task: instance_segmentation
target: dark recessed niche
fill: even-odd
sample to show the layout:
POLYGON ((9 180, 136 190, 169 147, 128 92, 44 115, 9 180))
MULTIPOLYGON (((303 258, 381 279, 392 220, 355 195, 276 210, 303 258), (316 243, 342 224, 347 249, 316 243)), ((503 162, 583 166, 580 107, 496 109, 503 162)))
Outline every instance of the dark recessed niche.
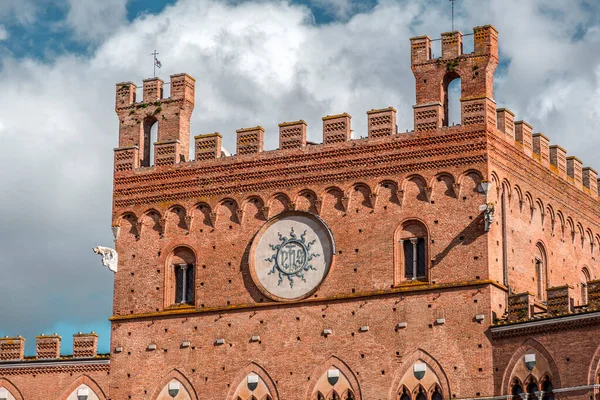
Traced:
POLYGON ((161 256, 161 252, 160 250, 157 254, 158 258, 159 257, 161 256))
POLYGON ((434 220, 434 224, 438 224, 439 223, 438 220, 434 220))

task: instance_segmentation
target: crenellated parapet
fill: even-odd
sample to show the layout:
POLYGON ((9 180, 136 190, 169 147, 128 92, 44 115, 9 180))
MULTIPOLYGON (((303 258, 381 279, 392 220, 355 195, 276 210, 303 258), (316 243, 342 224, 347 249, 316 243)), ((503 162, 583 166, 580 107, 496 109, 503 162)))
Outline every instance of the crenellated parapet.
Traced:
POLYGON ((117 83, 115 109, 119 118, 119 147, 115 149, 115 171, 117 172, 150 166, 151 150, 154 145, 154 157, 156 165, 170 165, 189 160, 189 151, 190 120, 194 106, 195 84, 195 79, 186 74, 171 75, 170 87, 172 95, 168 98, 164 98, 164 82, 159 78, 146 79, 143 83, 143 97, 141 102, 137 101, 136 94, 137 86, 131 82, 117 83), (154 124, 158 124, 156 143, 152 143, 151 132, 154 124))
POLYGON ((458 31, 443 33, 441 39, 442 55, 436 59, 432 57, 431 44, 432 40, 427 36, 423 36, 411 38, 411 67, 416 80, 416 102, 414 106, 414 131, 431 131, 447 126, 449 121, 448 100, 448 85, 455 79, 461 79, 461 125, 471 125, 496 126, 496 105, 493 92, 493 75, 498 63, 498 32, 492 25, 474 27, 474 53, 463 54, 463 34, 458 31))
POLYGON ((551 145, 548 137, 541 133, 533 133, 533 127, 526 121, 515 121, 513 112, 505 108, 498 108, 496 112, 497 116, 497 126, 496 130, 504 139, 508 143, 512 144, 526 155, 539 163, 544 167, 576 188, 584 192, 594 199, 598 200, 598 176, 596 171, 590 167, 583 167, 582 161, 574 156, 567 156, 567 151, 562 147, 555 144, 551 145))
MULTIPOLYGON (((0 338, 0 363, 5 362, 12 362, 30 360, 52 360, 66 358, 71 358, 70 356, 60 357, 62 337, 55 333, 51 335, 42 334, 36 337, 36 352, 35 357, 25 357, 25 339, 21 336, 0 338)), ((98 355, 98 336, 95 332, 87 333, 80 332, 73 335, 73 353, 72 358, 79 359, 93 358, 98 355)))
POLYGON ((5 336, 4 338, 0 338, 0 362, 4 361, 8 361, 21 360, 24 358, 25 340, 23 337, 19 336, 15 337, 11 337, 5 336))

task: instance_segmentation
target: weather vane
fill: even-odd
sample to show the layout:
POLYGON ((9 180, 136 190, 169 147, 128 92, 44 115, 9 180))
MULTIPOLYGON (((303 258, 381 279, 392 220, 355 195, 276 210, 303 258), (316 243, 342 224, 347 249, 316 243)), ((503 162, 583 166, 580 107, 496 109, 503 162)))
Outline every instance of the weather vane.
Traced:
POLYGON ((451 3, 452 25, 452 32, 454 32, 454 2, 457 0, 449 0, 451 3))
POLYGON ((156 77, 156 69, 158 66, 159 70, 162 66, 161 62, 158 60, 156 56, 159 54, 155 49, 154 52, 150 54, 153 55, 154 59, 154 77, 156 77))

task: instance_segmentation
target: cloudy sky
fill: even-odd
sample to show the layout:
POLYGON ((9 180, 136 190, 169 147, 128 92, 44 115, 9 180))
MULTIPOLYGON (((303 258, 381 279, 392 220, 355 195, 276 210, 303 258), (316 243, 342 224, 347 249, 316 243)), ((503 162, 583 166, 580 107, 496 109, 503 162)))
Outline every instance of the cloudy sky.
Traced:
MULTIPOLYGON (((217 131, 223 134, 226 148, 234 150, 235 129, 260 124, 266 128, 267 149, 277 147, 277 123, 304 118, 309 124, 309 140, 320 141, 321 116, 342 112, 351 112, 355 137, 366 135, 366 110, 391 106, 397 107, 399 130, 412 129, 412 106, 415 96, 410 64, 409 37, 425 34, 435 38, 451 29, 449 0, 87 0, 1 0, 0 5, 0 252, 0 335, 24 335, 27 339, 27 354, 33 354, 36 334, 57 332, 63 336, 63 353, 70 353, 72 333, 94 330, 101 334, 101 351, 108 352, 113 276, 90 250, 94 245, 112 245, 110 226, 113 148, 117 145, 118 123, 114 110, 114 91, 116 82, 131 80, 141 85, 143 79, 152 76, 152 50, 157 49, 163 66, 159 76, 166 80, 171 73, 187 72, 197 79, 195 112, 192 121, 192 135, 217 131)), ((600 4, 594 0, 456 0, 456 29, 469 34, 476 25, 492 24, 499 30, 501 65, 496 74, 496 100, 499 107, 507 107, 543 133, 594 168, 600 169, 597 147, 600 140, 600 4)), ((466 37, 465 52, 472 51, 472 37, 466 37)))

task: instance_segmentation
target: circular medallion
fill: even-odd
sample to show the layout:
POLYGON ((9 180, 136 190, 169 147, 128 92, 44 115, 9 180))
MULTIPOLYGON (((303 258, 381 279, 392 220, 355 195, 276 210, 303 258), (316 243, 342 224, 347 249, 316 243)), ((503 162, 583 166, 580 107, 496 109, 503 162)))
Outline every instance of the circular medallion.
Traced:
POLYGON ((307 297, 315 291, 326 276, 329 270, 335 250, 335 246, 331 232, 324 222, 318 217, 310 213, 298 212, 287 212, 274 217, 265 224, 257 234, 251 248, 249 260, 251 275, 259 290, 269 298, 280 301, 296 300, 307 297))

